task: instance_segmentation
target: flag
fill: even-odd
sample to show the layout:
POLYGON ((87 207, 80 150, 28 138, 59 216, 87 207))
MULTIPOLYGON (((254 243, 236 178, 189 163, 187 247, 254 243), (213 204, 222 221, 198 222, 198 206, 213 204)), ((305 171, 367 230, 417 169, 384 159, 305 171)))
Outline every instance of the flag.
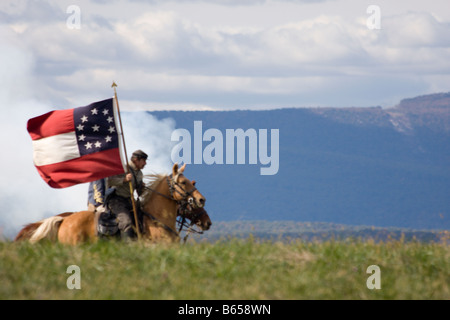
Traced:
POLYGON ((126 168, 125 162, 122 156, 122 137, 119 133, 118 116, 115 98, 105 100, 93 103, 88 106, 65 110, 58 110, 30 119, 27 124, 27 128, 32 140, 34 164, 42 178, 53 188, 63 188, 100 179, 125 172, 126 168))

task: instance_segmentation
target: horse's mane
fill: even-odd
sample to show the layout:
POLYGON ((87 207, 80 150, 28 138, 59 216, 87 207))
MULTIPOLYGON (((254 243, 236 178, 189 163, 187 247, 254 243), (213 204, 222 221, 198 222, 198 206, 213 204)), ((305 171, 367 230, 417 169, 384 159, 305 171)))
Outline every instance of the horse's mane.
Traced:
POLYGON ((168 175, 164 174, 148 174, 144 176, 144 178, 149 181, 145 184, 146 187, 144 192, 142 196, 141 195, 142 201, 142 205, 145 206, 148 202, 149 201, 152 194, 154 193, 149 190, 155 190, 159 185, 168 175))

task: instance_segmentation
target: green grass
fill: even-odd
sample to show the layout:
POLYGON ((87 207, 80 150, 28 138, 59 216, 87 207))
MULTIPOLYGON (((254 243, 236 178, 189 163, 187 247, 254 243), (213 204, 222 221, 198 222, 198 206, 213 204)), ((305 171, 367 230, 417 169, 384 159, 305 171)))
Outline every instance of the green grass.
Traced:
POLYGON ((103 242, 75 247, 47 243, 35 245, 23 243, 0 242, 0 299, 450 299, 450 251, 447 243, 434 243, 406 242, 399 240, 379 243, 357 240, 314 242, 260 242, 251 238, 246 240, 230 239, 212 243, 204 242, 173 246, 161 246, 132 243, 103 242), (369 275, 366 271, 369 265, 379 265, 381 272, 381 289, 369 290, 365 284, 369 275), (68 290, 66 283, 70 275, 66 271, 69 265, 78 265, 81 271, 81 289, 68 290))

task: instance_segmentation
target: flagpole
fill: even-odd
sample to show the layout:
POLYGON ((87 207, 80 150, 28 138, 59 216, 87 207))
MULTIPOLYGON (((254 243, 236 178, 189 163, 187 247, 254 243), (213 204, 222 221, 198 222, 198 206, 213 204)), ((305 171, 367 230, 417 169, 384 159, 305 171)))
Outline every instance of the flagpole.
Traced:
MULTIPOLYGON (((114 89, 114 95, 116 102, 119 121, 122 138, 123 142, 123 146, 125 155, 126 162, 128 173, 132 173, 130 171, 130 167, 127 154, 124 135, 121 118, 119 106, 116 89, 117 85, 113 80, 113 83, 111 87, 114 89)), ((134 197, 134 189, 132 184, 132 180, 130 180, 129 183, 131 199, 133 210, 134 215, 136 232, 139 240, 142 238, 139 228, 137 212, 136 205, 134 197)))

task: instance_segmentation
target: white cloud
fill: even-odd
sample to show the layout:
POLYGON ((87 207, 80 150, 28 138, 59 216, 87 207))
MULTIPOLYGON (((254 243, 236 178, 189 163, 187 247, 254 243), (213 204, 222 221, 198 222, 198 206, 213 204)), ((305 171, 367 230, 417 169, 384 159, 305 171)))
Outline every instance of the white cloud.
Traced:
POLYGON ((432 14, 428 13, 409 12, 403 15, 394 16, 390 17, 384 21, 383 28, 385 31, 387 45, 398 47, 442 47, 440 46, 449 47, 450 45, 450 33, 448 32, 450 28, 450 24, 445 22, 439 22, 432 14))
POLYGON ((359 36, 362 45, 370 57, 369 62, 373 63, 376 68, 372 68, 374 73, 414 75, 425 79, 434 74, 450 73, 450 61, 446 58, 450 52, 450 23, 444 21, 440 21, 435 17, 428 13, 414 13, 410 12, 403 15, 397 15, 384 18, 382 24, 382 29, 375 32, 367 30, 362 30, 359 36))
POLYGON ((133 46, 133 49, 138 51, 142 57, 147 60, 160 60, 181 53, 175 52, 176 46, 181 40, 179 33, 183 31, 183 27, 181 22, 172 12, 148 12, 138 17, 130 23, 129 21, 125 22, 120 22, 115 25, 115 32, 133 46))
MULTIPOLYGON (((67 2, 49 2, 38 9, 31 1, 22 1, 15 6, 7 1, 0 9, 11 34, 25 52, 34 56, 40 98, 62 104, 76 102, 110 90, 109 86, 113 79, 119 83, 121 94, 127 100, 140 101, 144 104, 151 101, 161 105, 182 102, 186 105, 223 106, 213 95, 227 95, 227 103, 239 105, 244 95, 249 107, 267 101, 268 95, 272 95, 270 100, 289 104, 303 93, 311 96, 312 92, 318 94, 315 99, 299 100, 296 105, 312 101, 329 103, 320 92, 333 92, 333 82, 338 81, 345 94, 334 96, 338 105, 351 103, 353 88, 341 85, 363 82, 366 77, 385 80, 392 76, 406 88, 413 73, 422 87, 417 94, 426 93, 437 86, 435 75, 449 73, 450 67, 448 60, 450 36, 449 15, 438 9, 446 3, 439 0, 430 1, 428 12, 422 3, 401 1, 394 3, 381 0, 382 30, 369 30, 366 25, 367 15, 365 5, 353 0, 319 1, 255 1, 238 4, 234 1, 170 1, 136 2, 116 1, 111 3, 80 1, 82 20, 81 30, 69 30, 65 23, 67 2)), ((381 103, 367 99, 363 106, 381 103)), ((412 90, 404 90, 399 95, 409 95, 412 90)))

